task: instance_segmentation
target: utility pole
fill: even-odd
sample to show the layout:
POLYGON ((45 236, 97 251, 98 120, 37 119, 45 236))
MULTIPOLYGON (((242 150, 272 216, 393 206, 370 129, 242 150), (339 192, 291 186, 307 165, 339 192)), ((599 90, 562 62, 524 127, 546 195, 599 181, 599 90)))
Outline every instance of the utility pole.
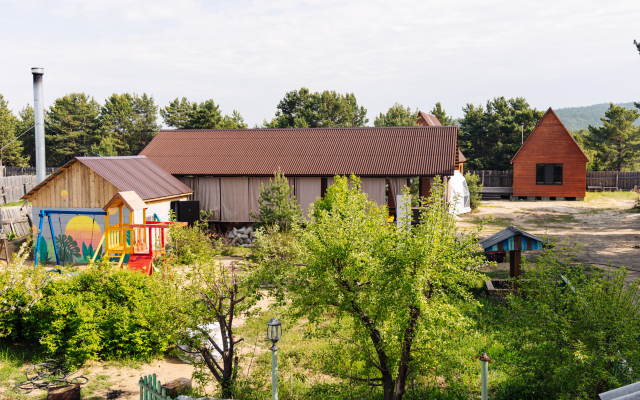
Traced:
POLYGON ((521 123, 521 131, 522 141, 522 145, 524 142, 524 123, 521 123))

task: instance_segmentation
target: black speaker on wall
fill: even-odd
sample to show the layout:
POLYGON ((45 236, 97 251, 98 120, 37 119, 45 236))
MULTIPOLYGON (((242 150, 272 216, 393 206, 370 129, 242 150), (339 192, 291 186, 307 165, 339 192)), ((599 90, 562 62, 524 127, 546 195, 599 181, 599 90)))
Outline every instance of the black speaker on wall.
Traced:
POLYGON ((173 201, 169 204, 174 213, 178 222, 187 222, 190 226, 199 219, 199 201, 173 201))

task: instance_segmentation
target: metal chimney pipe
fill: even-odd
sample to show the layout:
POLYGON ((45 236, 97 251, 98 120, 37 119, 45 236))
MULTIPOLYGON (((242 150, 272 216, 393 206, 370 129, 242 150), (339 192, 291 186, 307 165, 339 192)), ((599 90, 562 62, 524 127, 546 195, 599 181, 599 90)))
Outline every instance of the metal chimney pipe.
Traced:
POLYGON ((38 183, 42 182, 46 177, 45 142, 44 125, 43 80, 44 68, 32 68, 34 95, 34 112, 35 134, 36 166, 36 178, 38 183))

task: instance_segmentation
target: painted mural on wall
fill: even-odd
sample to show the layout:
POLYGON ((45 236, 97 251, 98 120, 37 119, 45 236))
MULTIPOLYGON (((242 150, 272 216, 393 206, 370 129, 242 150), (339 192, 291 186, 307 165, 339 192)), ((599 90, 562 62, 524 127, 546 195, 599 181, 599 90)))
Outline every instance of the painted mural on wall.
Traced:
MULTIPOLYGON (((93 256, 99 245, 103 235, 105 226, 105 217, 101 215, 53 215, 51 221, 61 263, 71 263, 76 262, 81 263, 88 262, 93 256)), ((49 222, 45 218, 39 252, 39 260, 55 263, 56 259, 49 222)), ((34 207, 33 212, 35 226, 39 226, 39 211, 44 208, 34 207)), ((117 223, 118 217, 116 208, 115 212, 110 212, 110 223, 117 223)), ((77 210, 102 212, 102 209, 82 208, 77 210)), ((124 220, 128 223, 128 216, 125 212, 124 220)), ((70 210, 67 208, 60 208, 60 210, 70 210)))

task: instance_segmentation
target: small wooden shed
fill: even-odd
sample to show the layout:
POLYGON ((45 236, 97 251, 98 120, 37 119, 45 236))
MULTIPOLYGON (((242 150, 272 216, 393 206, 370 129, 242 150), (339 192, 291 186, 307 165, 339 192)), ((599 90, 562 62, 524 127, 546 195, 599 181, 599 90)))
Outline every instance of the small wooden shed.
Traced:
MULTIPOLYGON (((56 238, 57 246, 61 253, 67 255, 60 261, 67 262, 86 262, 91 258, 98 247, 105 229, 105 219, 99 213, 103 213, 103 207, 108 203, 120 192, 133 192, 147 207, 146 214, 141 210, 135 210, 138 222, 156 218, 162 221, 169 221, 170 202, 185 200, 193 193, 191 189, 153 162, 144 156, 121 156, 117 157, 77 157, 66 164, 28 192, 23 198, 31 201, 34 219, 33 225, 37 227, 40 221, 39 212, 44 209, 51 210, 66 211, 66 214, 56 215, 51 222, 56 238), (84 211, 83 215, 68 214, 69 211, 84 211), (92 211, 100 212, 94 215, 92 211)), ((50 231, 44 231, 41 239, 39 259, 43 261, 52 260, 54 252, 52 237, 50 231)), ((112 209, 108 217, 111 225, 117 223, 121 216, 124 222, 129 223, 129 213, 120 216, 116 209, 112 209)))
POLYGON ((530 135, 512 159, 513 169, 513 199, 542 200, 584 200, 586 189, 586 165, 589 159, 552 109, 549 108, 530 135))

